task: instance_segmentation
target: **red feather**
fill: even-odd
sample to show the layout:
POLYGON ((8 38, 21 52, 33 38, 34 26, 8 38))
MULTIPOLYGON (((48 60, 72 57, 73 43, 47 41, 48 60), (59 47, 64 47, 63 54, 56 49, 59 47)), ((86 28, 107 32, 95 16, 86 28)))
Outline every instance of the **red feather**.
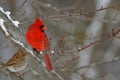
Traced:
POLYGON ((44 54, 45 61, 46 65, 46 69, 49 71, 51 71, 53 68, 51 62, 51 61, 48 54, 44 54))
MULTIPOLYGON (((47 36, 44 31, 45 29, 46 31, 46 28, 42 21, 40 19, 36 18, 35 22, 32 24, 31 24, 26 33, 26 40, 29 44, 31 46, 35 49, 38 50, 42 51, 49 50, 50 49, 49 42, 47 36)), ((45 61, 47 70, 52 70, 52 66, 50 61, 49 56, 48 54, 44 54, 45 61)))
POLYGON ((27 41, 33 48, 43 51, 49 47, 49 44, 48 39, 44 31, 43 33, 40 29, 40 26, 44 26, 45 28, 45 25, 37 18, 35 22, 32 24, 31 24, 26 33, 26 39, 27 41))

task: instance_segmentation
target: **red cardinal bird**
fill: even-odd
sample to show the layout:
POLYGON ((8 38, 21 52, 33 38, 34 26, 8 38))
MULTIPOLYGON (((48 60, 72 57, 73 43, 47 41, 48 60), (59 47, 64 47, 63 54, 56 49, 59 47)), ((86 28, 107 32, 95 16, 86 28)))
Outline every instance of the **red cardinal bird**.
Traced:
MULTIPOLYGON (((31 24, 26 33, 26 39, 30 46, 31 45, 32 46, 34 50, 39 51, 37 50, 42 51, 46 51, 50 49, 49 42, 47 36, 44 31, 47 29, 46 27, 40 19, 36 18, 35 22, 32 24, 31 24)), ((46 69, 50 71, 51 69, 52 71, 52 65, 50 61, 49 55, 45 53, 44 56, 46 65, 46 69)))

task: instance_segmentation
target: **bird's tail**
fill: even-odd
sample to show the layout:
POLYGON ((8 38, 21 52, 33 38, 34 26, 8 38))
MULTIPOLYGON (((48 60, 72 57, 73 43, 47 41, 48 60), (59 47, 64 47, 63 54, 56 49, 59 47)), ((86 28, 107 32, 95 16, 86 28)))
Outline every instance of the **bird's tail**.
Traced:
POLYGON ((53 68, 50 58, 49 54, 44 54, 44 58, 46 66, 46 69, 49 71, 53 70, 53 68))

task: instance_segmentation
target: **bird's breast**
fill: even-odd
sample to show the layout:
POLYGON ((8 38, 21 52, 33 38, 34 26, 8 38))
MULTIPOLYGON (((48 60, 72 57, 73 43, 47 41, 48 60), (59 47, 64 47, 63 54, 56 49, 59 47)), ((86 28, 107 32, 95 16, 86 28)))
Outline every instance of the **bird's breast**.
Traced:
POLYGON ((44 33, 43 33, 39 31, 28 31, 26 34, 26 39, 31 46, 36 49, 43 50, 44 50, 44 33))

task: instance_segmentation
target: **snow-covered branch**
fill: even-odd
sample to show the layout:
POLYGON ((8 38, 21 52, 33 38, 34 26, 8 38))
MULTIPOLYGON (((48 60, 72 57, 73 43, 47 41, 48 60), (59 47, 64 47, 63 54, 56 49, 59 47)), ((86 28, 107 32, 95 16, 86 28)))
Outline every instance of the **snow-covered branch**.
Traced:
MULTIPOLYGON (((45 63, 33 53, 33 51, 27 48, 24 43, 24 44, 22 42, 14 38, 14 36, 11 33, 8 32, 8 30, 7 30, 6 26, 4 25, 5 20, 3 18, 0 18, 0 27, 2 31, 5 33, 6 37, 8 37, 13 42, 18 45, 21 46, 23 49, 26 50, 27 52, 30 53, 30 55, 34 58, 39 62, 42 64, 43 67, 46 67, 45 63), (12 36, 10 36, 11 34, 12 36), (13 36, 13 37, 12 36, 13 36)), ((2 7, 0 7, 0 12, 2 12, 5 16, 7 16, 8 20, 10 20, 14 26, 14 27, 19 28, 19 24, 21 23, 18 21, 13 20, 10 15, 11 13, 10 11, 4 11, 2 7)), ((65 80, 55 71, 54 70, 51 71, 53 74, 55 74, 60 80, 65 80)), ((53 53, 53 51, 51 53, 53 53)))
POLYGON ((7 16, 8 19, 12 22, 15 27, 19 27, 19 23, 21 22, 13 20, 10 15, 12 13, 9 11, 4 11, 2 7, 0 7, 0 11, 7 16))
MULTIPOLYGON (((23 48, 29 53, 36 59, 41 63, 42 63, 45 68, 45 63, 38 58, 38 57, 34 55, 33 51, 32 51, 26 47, 23 43, 11 37, 8 38, 13 41, 15 43, 23 48)), ((10 36, 10 35, 6 28, 4 24, 5 21, 1 18, 0 19, 0 26, 2 30, 3 32, 4 30, 4 32, 6 36, 6 37, 10 36)))
POLYGON ((4 22, 5 22, 1 17, 0 20, 0 24, 1 28, 5 33, 6 36, 9 36, 9 32, 8 34, 6 27, 5 29, 4 22))

